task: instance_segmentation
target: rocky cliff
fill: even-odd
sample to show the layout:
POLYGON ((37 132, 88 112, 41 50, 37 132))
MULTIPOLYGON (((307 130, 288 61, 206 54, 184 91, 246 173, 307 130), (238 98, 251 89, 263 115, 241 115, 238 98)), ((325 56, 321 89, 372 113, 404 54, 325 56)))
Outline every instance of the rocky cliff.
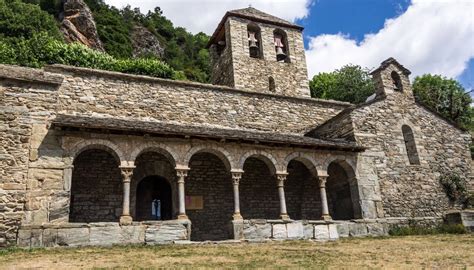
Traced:
POLYGON ((61 24, 61 30, 64 35, 65 40, 68 42, 79 42, 89 47, 97 50, 104 51, 104 48, 97 32, 96 25, 89 7, 85 4, 83 0, 64 0, 63 18, 61 24))

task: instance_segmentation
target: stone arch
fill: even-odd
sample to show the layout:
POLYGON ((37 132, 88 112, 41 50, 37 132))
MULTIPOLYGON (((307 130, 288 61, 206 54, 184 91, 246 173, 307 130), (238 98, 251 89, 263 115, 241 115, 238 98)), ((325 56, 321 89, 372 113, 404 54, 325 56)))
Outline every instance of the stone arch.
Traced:
POLYGON ((232 156, 228 151, 221 147, 201 145, 202 146, 195 146, 188 150, 183 160, 183 164, 187 165, 189 168, 189 163, 194 154, 201 153, 207 153, 212 154, 218 157, 224 164, 227 170, 230 171, 232 167, 232 164, 234 164, 232 156))
POLYGON ((298 220, 315 220, 321 218, 321 206, 320 191, 317 178, 318 174, 315 163, 316 163, 312 158, 304 153, 299 152, 295 152, 290 154, 284 159, 285 169, 288 173, 285 183, 285 195, 288 214, 292 218, 298 220))
POLYGON ((249 158, 253 157, 258 159, 264 162, 268 167, 272 174, 276 174, 276 172, 278 167, 278 163, 276 159, 270 154, 264 151, 260 151, 255 150, 247 152, 246 153, 242 155, 239 161, 239 169, 243 169, 245 161, 249 158))
POLYGON ((349 179, 355 179, 356 177, 356 165, 354 160, 352 159, 348 159, 344 156, 333 156, 328 158, 324 161, 323 167, 319 170, 323 170, 327 172, 328 169, 330 164, 335 162, 336 163, 340 164, 345 170, 348 174, 349 179))
POLYGON ((256 58, 263 59, 263 47, 261 33, 261 28, 256 24, 252 22, 247 25, 248 44, 249 54, 250 58, 256 58))
POLYGON ((326 190, 328 197, 329 210, 332 217, 337 220, 345 220, 357 218, 360 218, 361 212, 359 198, 359 189, 355 172, 352 165, 346 160, 335 158, 328 164, 327 171, 329 176, 326 185, 326 190))
POLYGON ((283 169, 284 168, 286 169, 291 161, 294 160, 298 161, 304 164, 308 169, 315 178, 318 174, 317 169, 317 162, 310 156, 304 153, 300 152, 294 152, 290 154, 284 159, 283 169))
POLYGON ((155 152, 163 155, 164 156, 175 166, 179 158, 175 151, 168 146, 164 144, 157 143, 153 143, 149 142, 151 143, 146 143, 142 145, 141 145, 133 151, 130 155, 130 160, 134 162, 135 162, 138 157, 142 154, 146 152, 155 152))
POLYGON ((118 162, 120 164, 126 161, 125 156, 123 152, 119 147, 119 146, 108 140, 98 139, 93 139, 89 140, 83 140, 75 144, 66 154, 71 158, 70 163, 72 164, 75 158, 85 151, 91 149, 97 149, 106 151, 112 155, 118 162))
POLYGON ((403 92, 403 87, 402 83, 401 78, 397 71, 393 70, 395 71, 390 72, 392 73, 390 74, 393 86, 393 89, 397 91, 403 92))
POLYGON ((279 28, 278 28, 273 31, 274 42, 275 46, 276 60, 279 62, 284 62, 288 63, 290 62, 289 51, 289 45, 287 33, 283 30, 279 28), (283 55, 279 55, 277 54, 280 49, 282 53, 283 51, 283 55))

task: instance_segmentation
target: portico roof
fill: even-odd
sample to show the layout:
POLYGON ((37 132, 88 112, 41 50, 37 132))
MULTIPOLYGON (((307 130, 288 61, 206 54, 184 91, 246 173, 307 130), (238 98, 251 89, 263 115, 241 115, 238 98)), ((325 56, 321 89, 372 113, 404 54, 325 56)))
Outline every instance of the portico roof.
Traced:
POLYGON ((170 137, 212 139, 222 141, 269 145, 272 146, 297 147, 327 150, 335 150, 359 152, 366 149, 353 143, 341 140, 325 140, 308 137, 301 135, 273 132, 241 129, 235 129, 202 125, 194 125, 156 121, 152 121, 134 120, 112 117, 83 116, 60 114, 52 122, 52 127, 63 130, 72 131, 105 132, 111 134, 144 135, 163 137, 170 137))

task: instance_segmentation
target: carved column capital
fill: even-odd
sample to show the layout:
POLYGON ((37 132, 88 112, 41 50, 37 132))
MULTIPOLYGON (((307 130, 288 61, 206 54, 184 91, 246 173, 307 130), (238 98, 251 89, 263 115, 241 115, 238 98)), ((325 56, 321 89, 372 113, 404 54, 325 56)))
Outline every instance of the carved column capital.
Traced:
POLYGON ((288 175, 289 174, 285 172, 283 173, 277 173, 276 175, 277 179, 278 187, 283 187, 288 175))
POLYGON ((243 174, 243 170, 231 170, 232 180, 234 185, 238 185, 241 179, 243 174))
POLYGON ((319 187, 321 188, 325 188, 326 186, 326 184, 328 177, 327 175, 321 175, 317 177, 319 178, 318 179, 319 187))
POLYGON ((178 183, 184 183, 185 179, 188 175, 189 169, 191 168, 180 166, 175 167, 178 178, 178 183))
POLYGON ((135 166, 132 166, 128 167, 120 167, 122 177, 122 181, 125 183, 127 183, 131 182, 132 174, 133 176, 133 171, 135 168, 135 166))

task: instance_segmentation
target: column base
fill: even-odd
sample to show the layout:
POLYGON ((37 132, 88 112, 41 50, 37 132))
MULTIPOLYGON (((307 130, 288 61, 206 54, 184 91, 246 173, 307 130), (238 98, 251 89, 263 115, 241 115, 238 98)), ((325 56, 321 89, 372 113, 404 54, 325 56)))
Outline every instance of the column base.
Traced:
POLYGON ((120 225, 131 225, 133 221, 132 217, 129 215, 122 215, 120 218, 120 222, 119 220, 120 225))
POLYGON ((185 214, 181 214, 179 215, 178 215, 177 219, 180 220, 189 220, 188 216, 185 214))
POLYGON ((233 216, 233 220, 243 220, 243 218, 240 213, 234 213, 233 216))
POLYGON ((329 215, 322 215, 321 218, 321 220, 327 221, 331 221, 332 219, 333 218, 329 215))
POLYGON ((280 217, 280 219, 285 220, 291 220, 288 214, 281 214, 280 217))

